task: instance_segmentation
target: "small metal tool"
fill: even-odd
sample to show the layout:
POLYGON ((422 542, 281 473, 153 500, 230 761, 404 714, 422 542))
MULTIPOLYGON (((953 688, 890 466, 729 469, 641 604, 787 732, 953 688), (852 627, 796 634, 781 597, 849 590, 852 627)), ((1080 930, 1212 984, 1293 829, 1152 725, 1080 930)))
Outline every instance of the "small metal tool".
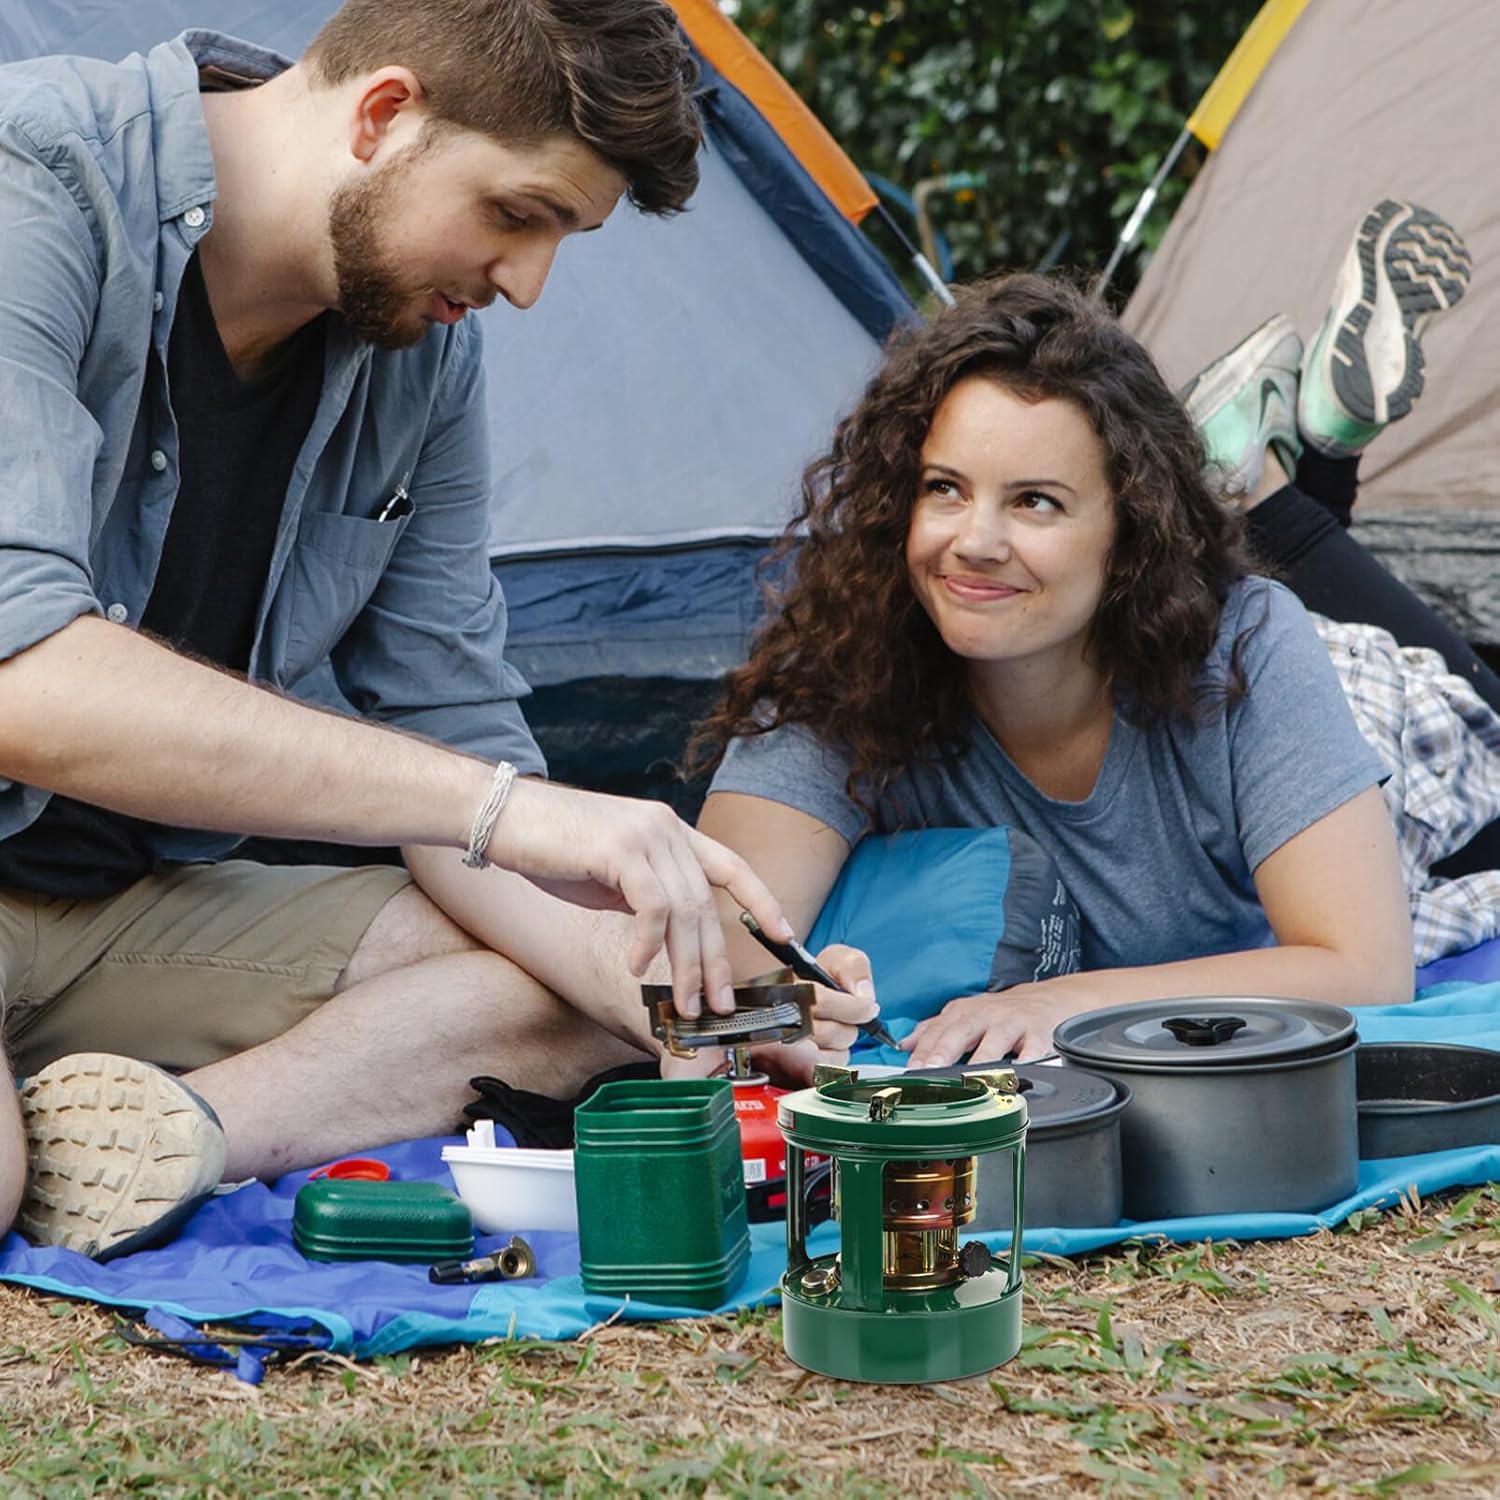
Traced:
POLYGON ((508 1245, 490 1254, 468 1260, 449 1260, 436 1263, 429 1268, 429 1282, 446 1285, 498 1280, 524 1279, 534 1275, 536 1268, 535 1255, 528 1243, 518 1236, 513 1236, 508 1245))
MULTIPOLYGON (((805 947, 795 938, 785 942, 770 938, 750 913, 742 911, 739 918, 747 930, 766 950, 791 969, 799 978, 811 981, 839 993, 850 993, 827 973, 805 947)), ((859 1024, 859 1030, 866 1036, 887 1047, 899 1050, 899 1044, 877 1018, 859 1024)))

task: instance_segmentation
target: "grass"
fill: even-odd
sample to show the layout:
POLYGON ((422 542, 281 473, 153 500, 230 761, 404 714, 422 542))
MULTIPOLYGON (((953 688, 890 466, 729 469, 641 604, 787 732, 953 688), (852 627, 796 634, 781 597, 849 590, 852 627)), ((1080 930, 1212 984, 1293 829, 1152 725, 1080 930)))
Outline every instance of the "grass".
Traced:
POLYGON ((0 1286, 0 1496, 58 1500, 74 1496, 618 1496, 979 1496, 1020 1494, 1134 1496, 1384 1495, 1495 1496, 1500 1481, 1500 1186, 1433 1203, 1416 1202, 1301 1241, 1180 1247, 1136 1245, 1076 1262, 1048 1260, 1029 1269, 1025 1343, 1019 1357, 986 1377, 922 1387, 855 1386, 808 1375, 785 1360, 775 1310, 674 1324, 601 1327, 574 1344, 511 1342, 405 1355, 362 1366, 320 1356, 271 1370, 261 1388, 125 1345, 101 1309, 0 1286))

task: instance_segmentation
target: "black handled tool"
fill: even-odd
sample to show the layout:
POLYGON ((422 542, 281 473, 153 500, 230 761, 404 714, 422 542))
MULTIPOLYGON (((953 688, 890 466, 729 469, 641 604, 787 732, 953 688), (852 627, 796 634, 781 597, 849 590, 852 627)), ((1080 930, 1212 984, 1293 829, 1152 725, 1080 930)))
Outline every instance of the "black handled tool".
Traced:
MULTIPOLYGON (((770 938, 750 913, 742 911, 739 919, 753 937, 770 953, 802 979, 811 981, 840 993, 849 992, 828 974, 801 943, 794 938, 784 942, 770 938)), ((877 1018, 859 1024, 859 1031, 884 1046, 899 1050, 899 1044, 877 1018)))

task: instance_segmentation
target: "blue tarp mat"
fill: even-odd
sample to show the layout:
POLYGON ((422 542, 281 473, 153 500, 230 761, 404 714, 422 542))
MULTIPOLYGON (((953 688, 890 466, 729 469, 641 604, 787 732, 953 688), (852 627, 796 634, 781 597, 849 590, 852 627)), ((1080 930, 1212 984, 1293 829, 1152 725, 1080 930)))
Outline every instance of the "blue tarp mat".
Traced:
MULTIPOLYGON (((506 1337, 571 1338, 613 1315, 639 1320, 695 1315, 692 1310, 587 1295, 578 1278, 578 1246, 573 1234, 528 1235, 539 1260, 536 1281, 439 1288, 427 1282, 425 1268, 374 1262, 327 1264, 306 1261, 290 1242, 293 1201, 305 1172, 220 1195, 203 1206, 172 1244, 100 1265, 67 1251, 33 1248, 13 1233, 0 1243, 0 1279, 118 1307, 159 1308, 195 1320, 255 1324, 258 1315, 308 1318, 327 1329, 333 1351, 364 1358, 418 1346, 506 1337)), ((1026 1249, 1068 1256, 1136 1238, 1190 1241, 1295 1237, 1339 1224, 1357 1210, 1393 1204, 1408 1187, 1425 1196, 1446 1188, 1500 1180, 1500 1143, 1480 1147, 1362 1163, 1356 1194, 1318 1214, 1247 1214, 1120 1224, 1092 1229, 1039 1229, 1026 1233, 1026 1249)), ((1439 982, 1410 1005, 1360 1009, 1360 1034, 1368 1041, 1443 1040, 1500 1047, 1500 983, 1466 984, 1439 982)), ((783 1229, 770 1224, 752 1226, 753 1251, 746 1281, 721 1312, 771 1301, 784 1263, 783 1229)), ((378 1151, 399 1177, 448 1181, 439 1137, 378 1151)), ((829 1224, 813 1234, 809 1247, 819 1254, 837 1247, 837 1228, 829 1224)), ((987 1235, 993 1249, 1005 1248, 1007 1235, 987 1235)), ((500 1240, 480 1239, 477 1253, 498 1247, 500 1240)))
MULTIPOLYGON (((66 1250, 33 1248, 14 1232, 0 1242, 0 1279, 114 1306, 143 1309, 159 1307, 190 1320, 255 1324, 257 1314, 311 1319, 328 1330, 333 1351, 364 1358, 427 1344, 470 1342, 501 1336, 568 1339, 617 1313, 633 1321, 699 1315, 702 1311, 632 1302, 586 1294, 579 1279, 578 1237, 568 1233, 527 1233, 538 1260, 536 1280, 443 1288, 429 1283, 425 1265, 406 1266, 374 1261, 327 1263, 306 1260, 291 1242, 294 1196, 309 1174, 288 1174, 273 1185, 253 1183, 209 1200, 170 1245, 99 1264, 66 1250)), ((726 1310, 770 1300, 785 1264, 783 1227, 774 1224, 753 1226, 754 1246, 746 1281, 726 1310)), ((387 1161, 396 1179, 434 1179, 453 1186, 440 1150, 460 1137, 438 1137, 364 1153, 387 1161)), ((501 1247, 506 1237, 479 1236, 476 1255, 501 1247)), ((497 1143, 510 1143, 497 1127, 497 1143)))
POLYGON ((1417 971, 1416 980, 1419 994, 1425 995, 1440 983, 1452 983, 1485 984, 1500 981, 1500 938, 1495 938, 1462 953, 1435 960, 1417 971))

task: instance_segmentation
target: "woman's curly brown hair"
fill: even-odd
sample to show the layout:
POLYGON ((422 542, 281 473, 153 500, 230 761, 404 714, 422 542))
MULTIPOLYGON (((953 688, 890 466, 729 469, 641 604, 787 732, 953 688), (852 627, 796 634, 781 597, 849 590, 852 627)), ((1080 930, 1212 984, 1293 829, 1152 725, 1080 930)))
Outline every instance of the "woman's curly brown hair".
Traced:
POLYGON ((806 468, 801 508, 767 562, 788 581, 767 591, 770 613, 744 665, 728 675, 720 704, 697 731, 687 757, 696 769, 718 764, 730 740, 789 724, 804 724, 851 755, 848 791, 868 810, 905 765, 961 748, 973 714, 964 661, 949 650, 911 589, 905 559, 906 537, 919 490, 922 449, 938 406, 962 379, 982 375, 1024 400, 1067 399, 1085 414, 1103 447, 1115 505, 1116 533, 1089 642, 1091 658, 1113 684, 1120 709, 1139 723, 1195 714, 1209 694, 1231 701, 1244 690, 1236 668, 1218 689, 1194 681, 1212 647, 1228 588, 1249 570, 1239 515, 1219 498, 1205 477, 1205 454, 1196 429, 1142 346, 1105 309, 1059 278, 1019 273, 960 289, 955 306, 898 331, 856 408, 837 426, 830 450, 806 468))

